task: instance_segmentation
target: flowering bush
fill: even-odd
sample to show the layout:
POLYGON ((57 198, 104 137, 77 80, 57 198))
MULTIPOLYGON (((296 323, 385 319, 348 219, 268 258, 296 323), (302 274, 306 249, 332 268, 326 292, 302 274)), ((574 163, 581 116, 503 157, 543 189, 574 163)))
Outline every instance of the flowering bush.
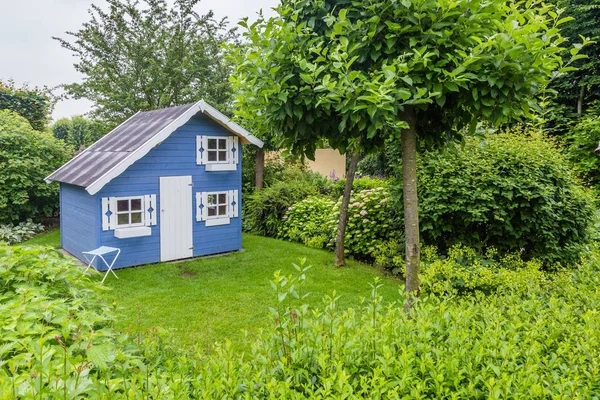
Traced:
POLYGON ((335 205, 334 201, 322 196, 311 196, 289 207, 287 213, 283 216, 284 221, 279 236, 289 240, 300 242, 310 247, 323 248, 333 236, 334 233, 331 228, 329 220, 335 205))
MULTIPOLYGON (((356 176, 353 182, 353 191, 358 192, 370 189, 386 188, 391 185, 392 180, 384 177, 380 175, 366 175, 362 174, 356 176)), ((331 190, 331 194, 334 199, 336 199, 343 195, 343 193, 345 186, 345 178, 342 178, 335 181, 331 190)))
MULTIPOLYGON (((352 194, 348 211, 348 222, 345 239, 345 252, 349 253, 362 257, 367 256, 372 258, 377 246, 381 241, 400 237, 399 231, 393 222, 392 215, 393 211, 388 201, 389 192, 382 187, 364 190, 352 194)), ((335 233, 337 227, 342 199, 340 198, 333 208, 329 223, 335 233)), ((334 245, 332 240, 330 246, 334 245)))

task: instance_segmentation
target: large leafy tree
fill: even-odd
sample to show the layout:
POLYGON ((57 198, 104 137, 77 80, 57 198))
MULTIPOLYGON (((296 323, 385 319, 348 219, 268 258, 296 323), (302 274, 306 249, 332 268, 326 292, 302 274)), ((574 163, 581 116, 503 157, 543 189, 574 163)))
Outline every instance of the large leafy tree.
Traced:
POLYGON ((48 88, 32 88, 25 86, 18 88, 12 80, 0 81, 0 110, 9 110, 15 112, 27 120, 34 129, 39 131, 43 131, 47 125, 52 108, 54 99, 48 88))
POLYGON ((592 102, 600 100, 600 0, 556 0, 557 5, 564 8, 564 14, 574 19, 561 28, 562 35, 569 40, 570 44, 577 46, 582 37, 592 40, 580 51, 586 58, 578 60, 573 65, 578 68, 556 79, 552 86, 557 91, 556 102, 559 107, 564 107, 563 111, 557 110, 554 120, 549 122, 561 126, 565 122, 560 120, 571 115, 581 116, 592 102))
POLYGON ((51 215, 59 208, 58 185, 50 185, 44 182, 44 178, 66 162, 69 158, 69 148, 65 143, 55 138, 50 134, 34 130, 27 120, 15 112, 8 110, 0 110, 0 224, 7 223, 16 223, 30 219, 38 220, 42 217, 51 215))
MULTIPOLYGON (((419 293, 419 230, 416 161, 417 139, 429 145, 457 138, 466 126, 474 127, 479 118, 500 124, 514 117, 528 116, 536 105, 533 96, 544 88, 563 63, 561 56, 563 41, 557 26, 564 22, 553 6, 539 1, 473 0, 283 0, 275 17, 246 26, 247 45, 238 52, 238 65, 233 81, 237 92, 237 111, 245 118, 256 118, 273 127, 292 151, 311 155, 324 137, 332 147, 345 151, 375 151, 388 139, 401 141, 406 245, 406 289, 409 294, 419 293)), ((342 205, 342 215, 347 204, 346 200, 342 205)))
POLYGON ((107 7, 92 6, 90 10, 91 19, 77 32, 67 32, 69 39, 55 38, 77 58, 75 68, 83 74, 83 82, 64 85, 67 93, 77 98, 87 98, 95 103, 92 115, 116 124, 139 110, 149 110, 192 102, 202 98, 221 108, 226 107, 230 103, 231 91, 228 79, 231 70, 222 53, 222 43, 236 40, 235 32, 227 29, 227 20, 214 21, 212 10, 201 16, 194 9, 200 0, 176 0, 170 9, 165 0, 107 0, 107 7))

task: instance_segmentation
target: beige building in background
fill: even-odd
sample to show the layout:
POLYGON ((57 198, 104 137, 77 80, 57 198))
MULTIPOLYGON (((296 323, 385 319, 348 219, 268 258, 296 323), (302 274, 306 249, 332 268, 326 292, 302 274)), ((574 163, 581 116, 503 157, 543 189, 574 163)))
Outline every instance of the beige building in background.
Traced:
POLYGON ((345 177, 346 171, 346 156, 341 154, 337 150, 331 149, 317 149, 315 153, 315 161, 307 159, 305 160, 307 166, 311 171, 316 172, 327 177, 336 178, 341 178, 345 177))
MULTIPOLYGON (((336 178, 344 178, 346 173, 346 156, 341 154, 337 150, 331 149, 317 149, 315 153, 315 160, 313 161, 305 157, 305 163, 308 169, 329 178, 335 179, 336 178)), ((282 152, 278 151, 273 151, 265 153, 265 159, 266 161, 275 159, 282 152)))

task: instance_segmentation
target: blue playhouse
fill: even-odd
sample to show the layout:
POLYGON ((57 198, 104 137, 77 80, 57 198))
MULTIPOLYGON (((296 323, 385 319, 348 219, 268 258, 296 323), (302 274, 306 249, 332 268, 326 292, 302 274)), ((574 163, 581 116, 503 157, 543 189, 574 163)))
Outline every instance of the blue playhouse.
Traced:
POLYGON ((137 113, 45 179, 47 182, 56 181, 60 183, 60 226, 61 248, 83 261, 83 252, 103 246, 119 248, 121 252, 113 268, 118 268, 194 257, 233 251, 241 249, 241 180, 242 144, 251 144, 262 147, 262 142, 204 101, 193 104, 137 113))

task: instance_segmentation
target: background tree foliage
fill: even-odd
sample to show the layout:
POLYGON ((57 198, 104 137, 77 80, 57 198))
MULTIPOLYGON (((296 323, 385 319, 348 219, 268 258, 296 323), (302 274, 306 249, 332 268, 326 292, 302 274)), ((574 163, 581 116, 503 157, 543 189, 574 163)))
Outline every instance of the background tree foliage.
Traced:
POLYGON ((62 140, 69 145, 76 151, 82 148, 88 147, 110 131, 112 125, 104 123, 98 120, 91 120, 81 116, 75 116, 71 118, 63 118, 57 121, 52 125, 51 130, 54 137, 62 140))
MULTIPOLYGON (((367 153, 378 149, 388 140, 397 140, 402 135, 405 222, 407 258, 407 292, 418 291, 419 240, 418 231, 416 160, 417 137, 424 144, 440 144, 460 136, 463 128, 482 119, 495 123, 502 123, 521 116, 528 117, 537 104, 533 96, 544 88, 563 65, 562 53, 564 41, 558 27, 569 20, 561 17, 554 6, 540 1, 456 1, 444 0, 328 1, 284 0, 278 8, 276 17, 249 25, 245 22, 247 44, 236 54, 237 68, 233 78, 239 114, 249 119, 259 119, 281 134, 284 144, 294 152, 312 155, 320 142, 325 138, 332 147, 341 150, 363 150, 367 153)), ((572 55, 577 59, 577 50, 572 55)))
POLYGON ((564 8, 564 15, 574 19, 561 27, 561 34, 568 39, 571 45, 576 45, 581 42, 580 35, 593 41, 582 48, 580 53, 588 57, 572 63, 578 69, 571 71, 556 79, 552 86, 557 92, 555 103, 555 109, 550 122, 551 127, 558 125, 557 133, 564 133, 564 124, 574 117, 583 115, 594 101, 600 100, 600 0, 556 0, 557 5, 564 8))
POLYGON ((10 110, 15 112, 25 118, 35 130, 43 131, 49 121, 49 115, 52 109, 52 101, 50 91, 46 88, 31 88, 24 86, 18 89, 12 80, 2 82, 0 79, 0 110, 10 110))
POLYGON ((9 110, 0 110, 0 223, 14 223, 31 219, 38 220, 42 217, 52 215, 58 208, 59 201, 58 194, 58 185, 47 184, 43 179, 67 161, 70 153, 68 146, 48 133, 44 133, 34 130, 26 119, 9 110))
POLYGON ((82 83, 72 83, 64 86, 68 94, 77 98, 87 98, 94 102, 92 116, 114 123, 119 123, 139 110, 150 110, 193 102, 203 98, 220 109, 227 108, 231 94, 228 78, 230 71, 229 65, 222 55, 221 46, 223 42, 236 40, 235 32, 227 29, 226 20, 214 21, 212 11, 200 16, 194 9, 200 0, 176 0, 170 9, 165 0, 107 0, 107 7, 92 6, 90 12, 91 18, 78 32, 67 32, 69 39, 55 38, 78 59, 74 66, 84 77, 82 83))

